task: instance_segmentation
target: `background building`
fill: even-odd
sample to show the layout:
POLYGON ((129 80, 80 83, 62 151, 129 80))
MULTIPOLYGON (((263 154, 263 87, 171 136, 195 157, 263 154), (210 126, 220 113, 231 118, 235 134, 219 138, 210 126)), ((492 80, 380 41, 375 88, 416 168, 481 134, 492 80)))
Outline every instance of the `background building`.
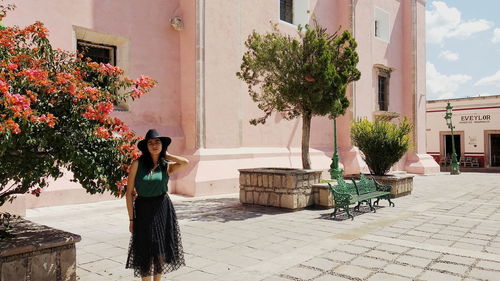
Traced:
MULTIPOLYGON (((137 101, 122 105, 122 110, 115 114, 128 123, 140 136, 150 128, 156 128, 163 134, 172 137, 171 152, 186 155, 191 161, 190 167, 170 183, 171 192, 194 196, 238 191, 238 168, 249 168, 262 166, 301 167, 300 153, 301 119, 286 121, 277 113, 265 125, 251 126, 248 121, 262 114, 247 93, 245 84, 236 77, 245 48, 243 43, 252 31, 265 32, 271 30, 271 22, 276 23, 282 31, 295 35, 298 24, 309 23, 311 14, 332 33, 340 29, 350 29, 358 42, 359 66, 362 77, 349 88, 348 92, 352 105, 344 116, 338 119, 338 133, 341 158, 346 173, 352 174, 367 170, 358 150, 350 142, 349 127, 352 120, 364 117, 371 119, 384 114, 408 116, 415 127, 413 134, 413 147, 394 168, 414 173, 431 173, 440 170, 433 158, 426 154, 425 123, 426 92, 425 85, 425 0, 362 0, 185 0, 117 1, 83 0, 78 1, 56 0, 45 1, 25 0, 16 2, 18 8, 4 21, 8 25, 26 25, 38 20, 44 22, 50 31, 50 41, 57 47, 73 51, 86 46, 96 57, 122 67, 131 78, 146 74, 159 81, 159 86, 150 94, 137 101)), ((311 130, 311 168, 328 170, 333 149, 333 122, 326 118, 313 118, 311 130)), ((50 190, 71 188, 75 193, 78 186, 64 181, 59 181, 41 195, 49 203, 50 190)), ((68 197, 60 196, 61 201, 82 200, 83 194, 68 197)), ((39 200, 26 199, 26 207, 42 206, 39 200)))
POLYGON ((452 149, 451 138, 451 132, 444 119, 448 101, 453 108, 452 120, 454 127, 454 139, 457 156, 465 167, 478 167, 493 168, 497 167, 500 172, 500 95, 496 96, 491 96, 428 101, 427 112, 427 148, 428 154, 432 155, 435 159, 443 165, 446 163, 445 157, 451 154, 452 149))

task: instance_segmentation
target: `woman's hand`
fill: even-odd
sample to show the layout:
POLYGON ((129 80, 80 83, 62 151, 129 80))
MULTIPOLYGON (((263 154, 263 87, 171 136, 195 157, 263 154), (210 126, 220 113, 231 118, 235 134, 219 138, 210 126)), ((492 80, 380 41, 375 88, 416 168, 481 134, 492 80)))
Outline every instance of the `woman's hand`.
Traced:
POLYGON ((183 157, 170 154, 167 151, 165 157, 170 162, 168 166, 168 173, 171 174, 177 171, 186 167, 189 163, 188 159, 187 159, 183 157))
POLYGON ((129 229, 130 233, 133 233, 133 220, 131 220, 129 224, 129 229))

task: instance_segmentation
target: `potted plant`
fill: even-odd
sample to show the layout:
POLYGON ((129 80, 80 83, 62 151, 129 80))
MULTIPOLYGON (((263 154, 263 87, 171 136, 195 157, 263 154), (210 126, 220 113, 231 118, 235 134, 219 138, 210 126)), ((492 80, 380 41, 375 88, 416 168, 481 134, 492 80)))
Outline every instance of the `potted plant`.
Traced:
MULTIPOLYGON (((303 170, 295 169, 300 175, 311 168, 309 153, 310 125, 313 116, 324 116, 335 117, 344 114, 349 105, 349 101, 346 95, 347 84, 360 78, 360 73, 356 67, 359 60, 358 55, 355 51, 357 44, 349 31, 329 33, 315 21, 312 26, 298 27, 298 36, 282 34, 274 24, 272 31, 265 34, 260 34, 254 31, 248 38, 245 43, 247 49, 242 58, 241 71, 235 74, 248 85, 248 93, 265 115, 250 121, 253 125, 264 124, 267 118, 274 112, 279 112, 286 120, 302 117, 302 143, 301 148, 303 170)), ((259 193, 256 199, 254 187, 263 187, 257 185, 262 182, 257 175, 253 186, 250 173, 257 172, 253 168, 252 171, 240 170, 240 198, 243 202, 276 205, 283 201, 295 201, 286 199, 281 200, 276 196, 268 194, 269 186, 263 189, 263 200, 259 193), (254 191, 245 192, 245 185, 254 191), (249 175, 248 185, 244 175, 249 175)), ((292 187, 291 181, 293 177, 289 175, 289 171, 282 175, 276 174, 277 170, 264 169, 268 171, 274 171, 273 177, 289 179, 286 185, 292 187)), ((297 199, 299 208, 311 201, 310 199, 297 199)), ((320 178, 319 173, 312 182, 319 182, 320 178)), ((292 181, 297 182, 302 175, 292 181)), ((311 195, 306 190, 306 197, 311 195)))
POLYGON ((413 127, 406 117, 397 124, 393 123, 385 119, 377 118, 372 122, 364 118, 353 122, 351 128, 351 135, 352 143, 359 148, 371 174, 379 181, 384 184, 388 184, 392 186, 392 196, 397 197, 411 193, 413 176, 403 175, 387 175, 393 165, 399 161, 411 146, 411 139, 409 135, 413 127))

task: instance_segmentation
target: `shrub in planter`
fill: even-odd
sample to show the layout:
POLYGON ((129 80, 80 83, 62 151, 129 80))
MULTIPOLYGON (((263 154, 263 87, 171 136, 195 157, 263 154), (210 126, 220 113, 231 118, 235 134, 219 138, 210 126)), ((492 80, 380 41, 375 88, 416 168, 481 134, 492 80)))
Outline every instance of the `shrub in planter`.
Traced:
POLYGON ((413 127, 406 117, 399 124, 395 124, 388 121, 378 119, 372 122, 364 118, 353 122, 351 128, 351 135, 352 143, 358 147, 362 151, 364 160, 373 175, 385 175, 395 163, 401 159, 401 158, 411 146, 411 142, 409 134, 413 127))

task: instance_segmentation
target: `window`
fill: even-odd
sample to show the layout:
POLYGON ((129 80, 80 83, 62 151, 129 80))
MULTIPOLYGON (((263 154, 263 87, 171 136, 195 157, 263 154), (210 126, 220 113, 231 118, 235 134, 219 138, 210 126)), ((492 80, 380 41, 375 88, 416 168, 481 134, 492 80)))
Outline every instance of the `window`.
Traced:
POLYGON ((388 81, 387 77, 378 75, 378 106, 380 111, 387 111, 388 109, 387 96, 387 87, 388 81))
POLYGON ((77 49, 79 53, 83 53, 84 57, 90 57, 94 62, 107 64, 108 63, 115 66, 116 64, 116 46, 107 45, 103 44, 97 44, 81 40, 77 40, 77 49))
POLYGON ((389 105, 389 92, 390 74, 393 70, 391 68, 380 64, 375 64, 375 68, 377 80, 377 89, 376 87, 377 95, 377 104, 378 102, 377 110, 382 111, 388 111, 389 105))
POLYGON ((296 26, 300 25, 303 26, 309 23, 310 17, 310 13, 309 8, 310 4, 310 0, 280 0, 280 20, 296 26))
POLYGON ((280 20, 293 24, 293 0, 280 0, 280 20))
POLYGON ((384 41, 388 42, 390 37, 389 17, 389 13, 379 8, 375 7, 374 14, 374 35, 375 37, 384 41))

